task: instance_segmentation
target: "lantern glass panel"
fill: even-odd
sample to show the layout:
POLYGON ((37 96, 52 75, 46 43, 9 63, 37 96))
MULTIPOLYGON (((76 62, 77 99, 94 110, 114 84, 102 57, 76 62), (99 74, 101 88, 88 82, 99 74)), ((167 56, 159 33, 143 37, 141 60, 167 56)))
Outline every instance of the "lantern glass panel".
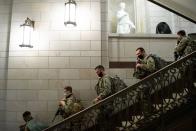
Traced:
POLYGON ((71 21, 75 22, 76 18, 75 14, 76 16, 76 8, 75 4, 71 3, 70 6, 70 21, 71 21))
POLYGON ((65 19, 64 17, 65 23, 64 21, 65 26, 70 27, 76 26, 76 5, 75 1, 70 0, 66 3, 65 4, 65 19))
POLYGON ((70 11, 69 4, 65 4, 65 22, 69 21, 70 17, 69 19, 70 13, 70 11))
POLYGON ((29 26, 23 26, 23 43, 21 44, 30 45, 31 45, 31 40, 32 36, 33 28, 29 26))

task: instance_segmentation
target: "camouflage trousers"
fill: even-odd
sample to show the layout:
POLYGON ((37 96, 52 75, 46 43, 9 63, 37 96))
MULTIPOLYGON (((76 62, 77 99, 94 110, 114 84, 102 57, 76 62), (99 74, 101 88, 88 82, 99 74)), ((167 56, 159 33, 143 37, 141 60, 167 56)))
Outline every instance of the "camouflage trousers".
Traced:
POLYGON ((99 131, 111 131, 113 121, 112 123, 111 120, 112 119, 110 119, 114 110, 113 105, 113 103, 107 103, 107 105, 103 105, 101 107, 100 105, 99 112, 97 115, 96 122, 98 126, 97 127, 99 131))

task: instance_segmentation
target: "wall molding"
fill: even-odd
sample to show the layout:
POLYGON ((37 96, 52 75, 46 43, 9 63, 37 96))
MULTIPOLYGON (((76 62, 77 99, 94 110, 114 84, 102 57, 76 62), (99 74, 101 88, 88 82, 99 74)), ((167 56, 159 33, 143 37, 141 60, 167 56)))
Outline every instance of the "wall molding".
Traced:
POLYGON ((123 38, 130 39, 177 39, 177 35, 173 34, 136 34, 138 33, 134 34, 123 34, 111 33, 107 36, 110 38, 120 38, 125 39, 123 38))
MULTIPOLYGON (((116 61, 112 61, 110 62, 109 63, 109 68, 135 68, 136 62, 124 62, 116 61)), ((172 61, 168 61, 169 64, 173 62, 172 61)))
POLYGON ((135 62, 120 62, 117 61, 113 62, 109 62, 109 68, 135 68, 135 62))

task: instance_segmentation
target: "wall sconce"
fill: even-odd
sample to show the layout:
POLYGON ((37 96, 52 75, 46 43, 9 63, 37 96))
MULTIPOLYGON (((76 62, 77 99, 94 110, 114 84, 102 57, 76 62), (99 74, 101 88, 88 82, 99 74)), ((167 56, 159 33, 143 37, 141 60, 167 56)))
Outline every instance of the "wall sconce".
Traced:
POLYGON ((34 23, 36 23, 27 17, 24 24, 23 24, 19 26, 23 28, 23 33, 22 44, 18 46, 22 47, 26 47, 33 48, 32 44, 31 46, 32 36, 34 27, 34 23))
POLYGON ((65 26, 70 27, 76 26, 77 25, 76 22, 76 2, 73 0, 68 0, 68 2, 65 2, 65 21, 64 22, 65 26))

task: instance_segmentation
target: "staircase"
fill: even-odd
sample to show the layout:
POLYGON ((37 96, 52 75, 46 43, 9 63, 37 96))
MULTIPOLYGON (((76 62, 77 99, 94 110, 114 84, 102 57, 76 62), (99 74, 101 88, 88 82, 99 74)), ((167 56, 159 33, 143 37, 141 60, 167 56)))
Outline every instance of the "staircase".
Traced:
POLYGON ((178 119, 186 113, 188 116, 192 112, 196 112, 196 108, 195 97, 196 88, 194 85, 196 81, 196 51, 183 58, 169 65, 154 73, 135 84, 119 92, 118 92, 96 104, 89 107, 77 113, 54 125, 44 130, 47 131, 101 131, 132 131, 136 130, 147 131, 160 131, 165 130, 171 125, 171 121, 174 121, 178 119))

